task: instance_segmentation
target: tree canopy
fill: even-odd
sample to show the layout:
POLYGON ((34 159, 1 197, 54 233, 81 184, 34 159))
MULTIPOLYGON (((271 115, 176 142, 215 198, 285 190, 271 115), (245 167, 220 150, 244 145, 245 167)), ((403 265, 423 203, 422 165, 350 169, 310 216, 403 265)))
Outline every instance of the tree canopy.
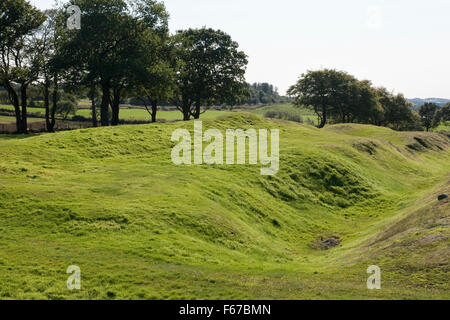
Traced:
POLYGON ((294 103, 298 106, 305 106, 312 109, 316 113, 319 118, 319 127, 322 128, 332 119, 340 122, 352 122, 357 120, 361 122, 368 122, 376 120, 380 111, 377 103, 375 90, 373 90, 369 81, 360 81, 346 72, 329 69, 315 71, 309 71, 300 78, 297 83, 288 90, 288 95, 294 98, 294 103))
POLYGON ((434 103, 424 103, 419 109, 419 113, 423 125, 426 129, 428 131, 432 128, 437 126, 439 124, 434 120, 436 120, 435 116, 438 109, 438 106, 434 103))
POLYGON ((208 107, 212 105, 224 103, 233 104, 238 102, 247 92, 245 77, 246 66, 248 62, 246 54, 238 49, 238 43, 232 40, 229 35, 219 30, 204 28, 200 29, 191 29, 184 31, 180 31, 172 38, 176 61, 176 87, 172 101, 183 114, 185 120, 189 120, 192 115, 197 120, 201 113, 201 107, 208 107))
POLYGON ((150 61, 148 57, 153 57, 154 43, 158 42, 157 38, 163 38, 168 36, 168 15, 163 4, 152 0, 72 0, 71 4, 79 6, 83 14, 81 30, 70 31, 70 36, 63 45, 59 55, 56 60, 61 68, 71 68, 77 71, 82 82, 88 85, 99 84, 102 90, 101 113, 101 122, 104 126, 110 124, 110 107, 111 109, 111 123, 116 126, 119 121, 120 102, 126 91, 136 83, 136 74, 140 73, 142 69, 148 70, 150 61))
POLYGON ((302 75, 298 82, 289 89, 288 93, 294 100, 294 104, 300 107, 306 107, 312 109, 317 115, 319 119, 319 127, 322 128, 328 123, 351 123, 355 122, 359 123, 389 126, 395 129, 400 130, 409 128, 417 119, 412 109, 412 106, 402 94, 395 95, 389 92, 384 88, 374 88, 371 82, 367 80, 360 81, 353 76, 345 72, 331 69, 323 69, 325 70, 310 71, 302 75))
POLYGON ((32 45, 30 37, 35 30, 45 21, 45 15, 25 0, 5 0, 0 3, 0 53, 1 57, 0 62, 0 83, 7 91, 11 102, 14 107, 16 120, 17 132, 24 133, 28 132, 27 117, 27 90, 30 84, 38 78, 40 65, 39 54, 32 45))

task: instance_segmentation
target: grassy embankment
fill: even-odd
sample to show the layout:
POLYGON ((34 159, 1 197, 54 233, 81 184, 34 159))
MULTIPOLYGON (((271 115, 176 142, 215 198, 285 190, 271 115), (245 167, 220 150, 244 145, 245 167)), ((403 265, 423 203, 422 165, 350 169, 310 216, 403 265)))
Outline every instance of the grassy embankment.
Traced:
POLYGON ((281 137, 281 169, 275 177, 262 177, 257 166, 173 166, 170 157, 172 144, 170 137, 174 129, 184 127, 192 130, 193 122, 90 129, 35 136, 1 136, 0 143, 0 299, 18 298, 23 299, 246 299, 355 298, 370 299, 395 298, 449 298, 449 202, 437 203, 436 194, 449 191, 450 153, 448 136, 432 133, 401 133, 378 127, 358 125, 339 125, 320 130, 310 126, 282 121, 269 121, 253 115, 237 114, 229 117, 205 121, 203 125, 224 130, 231 128, 279 128, 281 137), (82 270, 82 290, 70 292, 66 287, 66 267, 77 264, 82 270), (368 265, 379 265, 382 270, 382 291, 369 291, 366 287, 368 265), (320 249, 320 241, 337 236, 341 241, 340 246, 326 250, 320 249))

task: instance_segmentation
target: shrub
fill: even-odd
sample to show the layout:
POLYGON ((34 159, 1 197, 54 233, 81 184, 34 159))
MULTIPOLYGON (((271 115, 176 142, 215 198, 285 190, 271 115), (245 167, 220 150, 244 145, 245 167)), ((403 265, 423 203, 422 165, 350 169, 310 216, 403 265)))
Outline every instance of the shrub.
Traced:
POLYGON ((286 111, 279 111, 269 110, 271 111, 267 111, 264 116, 267 118, 276 119, 281 119, 295 122, 302 123, 303 123, 303 120, 301 116, 295 113, 286 111))
POLYGON ((74 116, 73 116, 71 120, 77 122, 88 122, 92 121, 92 119, 84 117, 85 116, 76 115, 74 116))

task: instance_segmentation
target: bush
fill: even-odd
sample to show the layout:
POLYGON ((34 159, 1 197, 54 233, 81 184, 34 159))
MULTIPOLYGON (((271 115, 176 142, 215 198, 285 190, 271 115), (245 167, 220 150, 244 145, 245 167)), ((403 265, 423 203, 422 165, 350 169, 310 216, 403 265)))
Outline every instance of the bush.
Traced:
POLYGON ((3 104, 10 104, 9 96, 7 92, 8 91, 0 91, 0 103, 3 104))
POLYGON ((71 120, 77 122, 88 122, 92 121, 92 119, 84 117, 85 116, 76 115, 74 116, 73 116, 71 120))
POLYGON ((281 119, 295 122, 302 123, 303 123, 303 120, 301 116, 295 113, 290 112, 286 111, 275 111, 271 110, 273 111, 267 111, 264 116, 264 117, 274 119, 281 119))

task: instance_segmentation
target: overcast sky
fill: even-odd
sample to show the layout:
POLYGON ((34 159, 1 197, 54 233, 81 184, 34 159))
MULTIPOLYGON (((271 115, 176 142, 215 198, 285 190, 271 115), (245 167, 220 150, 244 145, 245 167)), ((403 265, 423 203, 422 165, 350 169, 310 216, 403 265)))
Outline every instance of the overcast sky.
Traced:
MULTIPOLYGON (((404 93, 408 97, 435 97, 450 98, 450 0, 442 0, 269 0, 164 0, 171 17, 170 22, 171 32, 181 29, 205 26, 223 30, 232 36, 249 57, 247 80, 251 82, 270 82, 279 88, 282 93, 297 80, 300 75, 308 70, 323 68, 334 68, 346 71, 362 79, 372 80, 375 85, 384 86, 391 90, 404 93)), ((51 7, 54 0, 32 0, 31 2, 42 9, 51 7)))

